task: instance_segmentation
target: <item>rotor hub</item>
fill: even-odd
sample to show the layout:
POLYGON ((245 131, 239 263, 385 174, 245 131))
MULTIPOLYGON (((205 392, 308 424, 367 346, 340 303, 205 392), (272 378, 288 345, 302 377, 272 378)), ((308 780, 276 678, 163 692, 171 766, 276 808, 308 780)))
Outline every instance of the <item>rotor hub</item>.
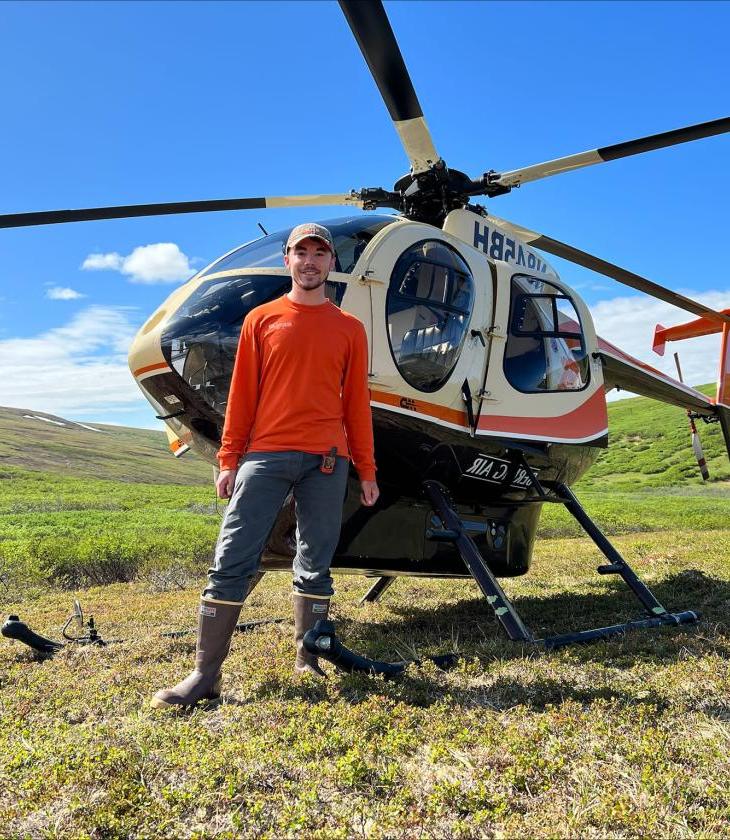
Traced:
POLYGON ((473 183, 464 173, 447 168, 444 160, 440 160, 428 170, 423 172, 406 174, 395 183, 394 190, 401 198, 401 212, 408 218, 441 226, 446 215, 452 210, 463 206, 468 200, 468 189, 473 183))
POLYGON ((374 209, 378 207, 390 207, 396 209, 409 219, 440 226, 450 211, 468 206, 470 196, 486 194, 490 197, 508 192, 510 188, 497 185, 492 183, 493 172, 486 173, 476 181, 460 171, 448 168, 443 160, 439 159, 430 169, 415 173, 411 172, 401 177, 395 184, 392 192, 377 188, 365 188, 359 193, 366 209, 374 209))

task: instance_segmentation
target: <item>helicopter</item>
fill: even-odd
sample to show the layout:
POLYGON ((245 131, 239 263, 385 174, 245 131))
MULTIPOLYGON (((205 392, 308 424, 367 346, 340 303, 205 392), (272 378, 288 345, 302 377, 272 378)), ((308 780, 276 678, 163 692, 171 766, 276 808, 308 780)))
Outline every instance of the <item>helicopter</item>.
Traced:
MULTIPOLYGON (((384 101, 411 167, 390 190, 375 186, 337 194, 244 198, 1 215, 0 228, 196 212, 334 205, 371 212, 323 221, 334 237, 337 263, 326 284, 329 299, 364 322, 369 342, 369 381, 381 497, 374 509, 360 507, 353 473, 332 571, 376 578, 362 602, 377 601, 399 576, 474 578, 509 639, 553 646, 618 634, 629 628, 691 623, 699 617, 693 610, 672 613, 659 603, 586 513, 570 489, 608 443, 607 391, 617 387, 667 402, 720 425, 730 454, 730 312, 712 309, 597 256, 493 214, 475 199, 492 201, 523 185, 583 168, 729 132, 727 117, 503 172, 491 170, 473 178, 447 164, 437 150, 381 0, 339 0, 341 8, 384 101), (545 504, 564 504, 608 559, 598 573, 620 575, 642 605, 645 619, 535 640, 497 579, 528 574, 541 510, 545 504), (721 332, 722 343, 718 389, 714 400, 634 358, 597 335, 587 305, 546 260, 545 253, 566 259, 690 312, 696 319, 680 328, 657 329, 656 349, 669 340, 721 332)), ((291 281, 281 258, 289 229, 267 234, 221 256, 174 291, 141 328, 129 351, 130 371, 160 420, 166 422, 175 455, 191 449, 215 464, 241 323, 252 308, 287 293, 291 281)), ((262 562, 262 573, 289 568, 294 551, 294 515, 290 500, 279 515, 262 562)))

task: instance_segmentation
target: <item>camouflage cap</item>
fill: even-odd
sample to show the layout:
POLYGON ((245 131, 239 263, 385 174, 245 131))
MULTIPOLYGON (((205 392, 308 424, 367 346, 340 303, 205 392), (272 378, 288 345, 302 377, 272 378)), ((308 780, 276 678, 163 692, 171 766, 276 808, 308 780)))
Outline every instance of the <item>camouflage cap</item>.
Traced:
POLYGON ((316 223, 305 223, 297 226, 291 231, 285 246, 285 254, 291 248, 301 241, 308 238, 314 238, 323 241, 328 247, 334 256, 335 250, 333 240, 330 231, 325 227, 316 223))

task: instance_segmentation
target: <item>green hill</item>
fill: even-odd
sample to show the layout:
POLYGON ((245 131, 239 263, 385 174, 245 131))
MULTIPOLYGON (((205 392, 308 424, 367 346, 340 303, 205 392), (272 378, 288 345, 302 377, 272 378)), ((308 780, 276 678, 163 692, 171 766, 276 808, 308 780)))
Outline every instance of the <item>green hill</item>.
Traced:
POLYGON ((124 482, 163 484, 211 484, 212 467, 192 452, 177 460, 170 452, 166 436, 163 432, 94 423, 82 424, 47 413, 21 409, 0 407, 0 466, 18 467, 29 470, 124 482))
MULTIPOLYGON (((604 490, 639 489, 643 487, 679 487, 704 484, 692 451, 688 419, 683 409, 641 397, 636 397, 609 403, 609 445, 579 484, 579 489, 604 490)), ((710 473, 709 486, 730 480, 730 463, 719 423, 707 424, 698 419, 696 422, 710 473)), ((715 384, 698 387, 703 393, 714 396, 715 384)))

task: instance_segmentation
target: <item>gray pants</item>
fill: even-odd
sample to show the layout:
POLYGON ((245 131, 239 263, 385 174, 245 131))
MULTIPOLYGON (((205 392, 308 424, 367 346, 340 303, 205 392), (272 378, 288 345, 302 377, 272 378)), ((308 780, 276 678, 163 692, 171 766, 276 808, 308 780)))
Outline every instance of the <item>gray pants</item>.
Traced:
POLYGON ((258 570, 263 549, 287 495, 293 491, 297 523, 297 549, 293 564, 294 590, 303 595, 326 597, 334 593, 329 567, 340 535, 343 502, 348 473, 348 458, 338 456, 333 474, 321 473, 321 456, 295 451, 280 452, 248 452, 238 468, 233 493, 226 510, 216 548, 214 566, 208 570, 208 584, 203 593, 204 598, 233 603, 244 603, 251 579, 258 570))

